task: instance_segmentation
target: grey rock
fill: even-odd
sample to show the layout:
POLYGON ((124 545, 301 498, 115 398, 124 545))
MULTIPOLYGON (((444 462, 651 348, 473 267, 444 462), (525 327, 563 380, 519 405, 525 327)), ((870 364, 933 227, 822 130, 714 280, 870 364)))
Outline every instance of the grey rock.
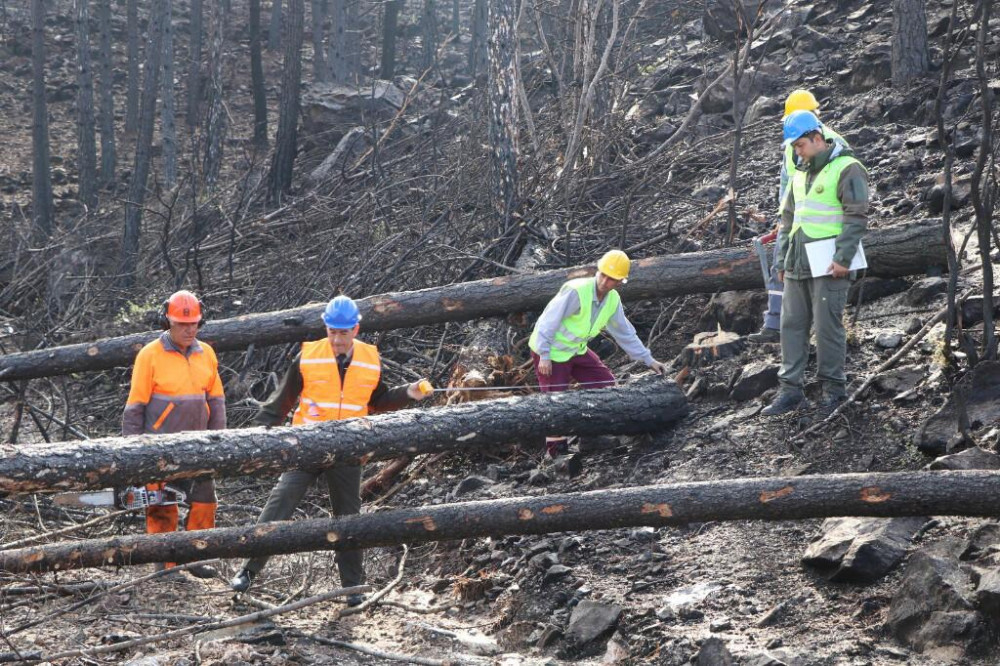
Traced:
POLYGON ((456 497, 464 495, 489 485, 494 484, 492 480, 483 476, 471 475, 464 479, 456 485, 452 493, 456 497))
POLYGON ((780 117, 783 111, 783 103, 779 99, 761 95, 756 98, 749 106, 744 117, 744 124, 752 124, 766 117, 780 117))
POLYGON ((939 457, 929 464, 928 468, 932 470, 989 470, 1000 469, 1000 456, 977 447, 972 447, 958 453, 939 457))
POLYGON ((546 485, 552 481, 551 477, 545 470, 535 469, 530 472, 527 481, 529 485, 538 486, 546 485))
POLYGON ((724 197, 727 191, 726 188, 720 185, 704 185, 697 188, 691 194, 692 198, 713 202, 715 202, 724 197))
POLYGON ((533 568, 541 570, 546 570, 559 563, 559 558, 555 553, 549 552, 543 552, 529 558, 529 563, 533 568))
POLYGON ((921 306, 929 304, 938 295, 946 292, 948 282, 946 278, 940 277, 928 277, 917 281, 907 292, 904 297, 904 301, 911 306, 921 306))
POLYGON ((624 609, 616 604, 603 603, 589 600, 582 600, 573 610, 566 633, 567 641, 576 646, 582 646, 611 632, 616 627, 624 609))
POLYGON ((837 41, 808 26, 804 26, 795 31, 793 50, 799 54, 816 54, 839 47, 837 41))
POLYGON ((994 522, 990 522, 979 526, 970 537, 964 550, 961 554, 961 559, 966 561, 979 559, 985 555, 1000 551, 1000 524, 994 522))
POLYGON ((375 81, 359 88, 335 84, 315 84, 302 94, 301 115, 303 140, 314 145, 336 145, 346 133, 356 126, 367 127, 370 122, 386 122, 395 116, 405 101, 406 95, 392 83, 387 81, 375 81))
POLYGON ((733 400, 744 401, 755 398, 778 385, 778 365, 764 362, 754 362, 743 367, 739 378, 734 385, 730 395, 733 400))
POLYGON ((696 666, 732 666, 733 662, 733 657, 722 640, 716 637, 710 637, 703 642, 695 661, 696 666))
MULTIPOLYGON (((746 0, 742 3, 732 2, 725 0, 707 0, 704 5, 702 20, 702 27, 705 35, 718 41, 728 44, 739 34, 746 35, 746 26, 750 23, 757 10, 757 2, 746 0)), ((765 4, 768 8, 779 3, 768 0, 765 4)))
POLYGON ((543 577, 543 585, 549 584, 566 577, 574 570, 572 568, 561 564, 556 564, 547 569, 543 577))
POLYGON ((915 437, 915 443, 920 450, 929 455, 938 455, 948 452, 948 446, 958 431, 958 403, 964 401, 969 421, 973 428, 988 428, 1000 424, 1000 362, 989 361, 979 363, 968 377, 955 387, 955 392, 961 391, 960 395, 952 395, 936 413, 928 417, 920 426, 915 437))
POLYGON ((873 383, 878 390, 887 393, 899 393, 912 390, 923 380, 925 373, 921 366, 913 365, 907 365, 892 369, 878 376, 873 383))
POLYGON ((981 577, 977 586, 975 594, 975 599, 978 609, 989 617, 996 619, 1000 617, 1000 572, 994 569, 990 569, 981 577))
POLYGON ((881 333, 876 338, 875 345, 883 349, 895 349, 901 345, 903 338, 903 334, 896 332, 890 333, 881 333))
POLYGON ((770 654, 765 653, 748 655, 744 660, 745 666, 789 666, 785 662, 770 654))
POLYGON ((826 519, 821 527, 822 535, 808 547, 802 558, 803 564, 825 569, 832 569, 831 580, 842 582, 871 582, 883 576, 902 561, 913 535, 926 522, 925 518, 898 518, 888 519, 847 517, 826 519))
POLYGON ((732 621, 728 618, 721 618, 717 620, 710 623, 709 628, 710 632, 718 632, 730 630, 733 626, 732 621))
POLYGON ((915 334, 921 330, 924 324, 924 322, 919 317, 913 317, 910 321, 905 330, 905 334, 911 335, 915 334))
POLYGON ((699 330, 715 330, 719 326, 728 331, 743 335, 759 330, 761 324, 762 312, 767 308, 767 293, 761 289, 753 291, 732 291, 719 293, 713 297, 703 316, 698 323, 699 330))
POLYGON ((907 290, 911 286, 908 282, 901 278, 884 279, 880 278, 867 277, 863 280, 856 281, 851 287, 848 293, 848 302, 853 305, 858 305, 859 299, 866 304, 907 290))
POLYGON ((848 82, 849 89, 853 92, 864 92, 876 87, 884 85, 886 81, 891 79, 891 55, 889 45, 876 44, 869 47, 858 57, 854 59, 853 66, 848 82))

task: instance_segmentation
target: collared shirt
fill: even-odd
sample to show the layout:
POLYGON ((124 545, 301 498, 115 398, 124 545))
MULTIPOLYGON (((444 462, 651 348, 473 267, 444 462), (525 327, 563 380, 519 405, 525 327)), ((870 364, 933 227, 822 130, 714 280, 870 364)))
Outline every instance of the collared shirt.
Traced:
MULTIPOLYGON (((556 330, 564 319, 577 313, 580 309, 579 295, 575 289, 566 289, 559 293, 549 302, 536 324, 538 355, 544 359, 549 359, 551 346, 556 330)), ((623 306, 619 305, 606 326, 605 329, 628 356, 651 366, 654 360, 652 353, 638 338, 634 327, 624 314, 623 306)), ((602 303, 598 298, 595 289, 591 311, 591 322, 598 316, 602 303)))

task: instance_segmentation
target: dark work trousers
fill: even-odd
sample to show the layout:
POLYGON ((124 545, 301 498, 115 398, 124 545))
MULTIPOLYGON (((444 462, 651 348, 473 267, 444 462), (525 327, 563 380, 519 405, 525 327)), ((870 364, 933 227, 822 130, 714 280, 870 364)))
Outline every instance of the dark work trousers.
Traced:
POLYGON ((816 331, 817 373, 827 398, 843 398, 846 394, 846 377, 844 369, 846 357, 846 333, 842 319, 851 280, 828 277, 797 279, 786 277, 780 328, 782 361, 778 376, 782 389, 802 394, 804 385, 804 376, 809 353, 810 330, 814 326, 816 331))
MULTIPOLYGON (((283 473, 270 494, 257 523, 289 520, 308 491, 320 476, 325 477, 329 492, 333 515, 340 516, 358 514, 361 508, 360 489, 362 474, 362 466, 340 467, 314 472, 294 470, 283 473)), ((364 550, 337 551, 336 558, 342 585, 346 587, 361 585, 365 580, 363 562, 364 550)), ((256 575, 263 569, 269 558, 262 557, 248 560, 243 567, 256 575)))

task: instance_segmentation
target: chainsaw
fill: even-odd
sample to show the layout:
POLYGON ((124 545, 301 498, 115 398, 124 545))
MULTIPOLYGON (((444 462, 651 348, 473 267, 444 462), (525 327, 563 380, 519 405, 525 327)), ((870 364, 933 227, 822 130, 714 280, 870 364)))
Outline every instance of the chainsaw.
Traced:
POLYGON ((120 509, 132 509, 156 506, 176 505, 186 503, 186 494, 180 489, 168 485, 159 490, 151 490, 144 487, 132 487, 120 488, 91 492, 69 492, 56 494, 52 499, 55 504, 67 506, 102 507, 114 507, 120 509))

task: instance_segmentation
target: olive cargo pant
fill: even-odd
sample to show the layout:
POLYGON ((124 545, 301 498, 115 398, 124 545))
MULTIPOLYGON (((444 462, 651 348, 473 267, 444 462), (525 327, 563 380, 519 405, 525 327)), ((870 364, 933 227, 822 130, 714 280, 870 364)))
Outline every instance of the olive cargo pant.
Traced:
POLYGON ((817 342, 817 374, 827 398, 843 398, 846 393, 846 376, 844 370, 846 354, 846 334, 842 319, 850 283, 849 279, 835 279, 827 276, 816 278, 798 279, 785 276, 781 315, 781 343, 782 361, 778 376, 783 390, 802 393, 804 384, 804 375, 809 353, 810 329, 815 325, 817 342))

